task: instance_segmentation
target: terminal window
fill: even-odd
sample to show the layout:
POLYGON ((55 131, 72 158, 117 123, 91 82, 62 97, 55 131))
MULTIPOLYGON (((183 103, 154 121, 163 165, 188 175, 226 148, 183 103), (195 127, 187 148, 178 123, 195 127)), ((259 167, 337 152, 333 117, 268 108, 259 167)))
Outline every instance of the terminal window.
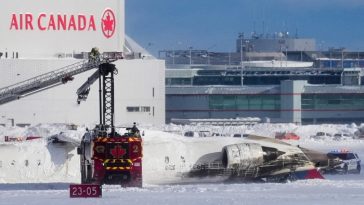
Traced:
POLYGON ((126 110, 127 108, 127 112, 139 112, 140 111, 139 107, 127 107, 126 110))
POLYGON ((128 106, 127 108, 126 106, 127 112, 150 112, 151 110, 150 106, 128 106))
POLYGON ((364 106, 364 95, 360 94, 303 94, 302 97, 302 109, 318 109, 316 110, 325 109, 349 109, 347 110, 356 109, 362 109, 364 106))
POLYGON ((209 97, 209 107, 210 109, 221 110, 279 110, 280 108, 280 96, 278 95, 212 95, 210 96, 209 97))
POLYGON ((150 107, 146 106, 139 107, 142 109, 140 109, 142 113, 143 112, 150 112, 150 107))

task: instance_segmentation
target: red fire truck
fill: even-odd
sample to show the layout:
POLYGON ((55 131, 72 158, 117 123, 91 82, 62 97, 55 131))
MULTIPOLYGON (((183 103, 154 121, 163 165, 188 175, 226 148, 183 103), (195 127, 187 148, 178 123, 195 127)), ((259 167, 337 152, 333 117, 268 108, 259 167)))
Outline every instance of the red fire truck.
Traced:
POLYGON ((92 131, 87 130, 83 137, 80 145, 77 150, 80 156, 81 178, 82 185, 71 185, 70 190, 71 197, 95 197, 101 195, 101 185, 106 184, 114 184, 125 186, 142 187, 142 139, 138 129, 135 124, 132 128, 127 128, 125 134, 120 134, 115 131, 114 122, 114 74, 118 74, 114 64, 108 63, 99 64, 99 68, 77 91, 78 97, 77 101, 78 105, 82 100, 86 100, 91 86, 98 79, 100 90, 99 94, 100 116, 100 123, 92 131))

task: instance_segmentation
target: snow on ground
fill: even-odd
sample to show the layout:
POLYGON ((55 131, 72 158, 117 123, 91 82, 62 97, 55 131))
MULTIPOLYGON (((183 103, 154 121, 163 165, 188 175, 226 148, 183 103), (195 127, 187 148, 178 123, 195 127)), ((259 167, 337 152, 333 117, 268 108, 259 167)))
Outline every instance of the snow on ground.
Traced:
MULTIPOLYGON (((170 184, 161 184, 157 181, 169 176, 157 176, 144 171, 146 180, 144 188, 121 188, 117 186, 103 186, 103 197, 98 199, 69 199, 68 183, 79 183, 79 162, 74 149, 69 150, 48 144, 46 140, 8 143, 4 141, 3 136, 16 136, 39 135, 48 137, 66 130, 64 125, 44 124, 27 128, 5 127, 0 127, 0 183, 0 205, 25 204, 35 205, 44 204, 117 204, 187 204, 191 205, 200 204, 298 204, 364 204, 364 176, 363 172, 359 175, 326 175, 326 180, 310 180, 296 181, 282 184, 278 183, 232 183, 195 181, 190 183, 170 184), (4 157, 16 159, 16 165, 9 165, 12 161, 4 161, 4 157), (14 166, 17 168, 8 172, 10 166, 14 166), (25 152, 32 153, 28 156, 21 155, 25 152), (20 164, 28 159, 28 165, 20 164), (39 166, 37 160, 42 161, 39 166)), ((274 132, 285 131, 292 131, 301 136, 300 141, 292 141, 292 144, 327 152, 331 150, 345 148, 357 152, 360 158, 364 159, 364 140, 347 140, 343 141, 325 140, 314 140, 309 137, 320 131, 335 133, 339 132, 354 133, 357 129, 357 125, 318 125, 300 126, 292 124, 258 124, 254 126, 223 127, 201 126, 184 126, 168 125, 162 128, 148 127, 140 128, 145 132, 144 141, 144 165, 148 166, 148 163, 164 163, 153 158, 162 149, 168 149, 168 143, 173 142, 173 146, 177 148, 174 152, 182 153, 188 158, 189 151, 184 149, 192 143, 199 147, 203 145, 210 149, 215 149, 218 144, 216 138, 190 138, 182 137, 181 134, 186 131, 207 131, 211 133, 219 133, 225 135, 224 142, 234 142, 240 139, 229 137, 235 133, 247 133, 265 136, 274 137, 274 132)), ((74 131, 65 131, 73 139, 79 140, 85 131, 85 127, 80 127, 74 131)))
POLYGON ((351 204, 349 205, 363 204, 364 196, 364 183, 363 174, 359 178, 347 180, 341 177, 335 179, 323 180, 308 180, 282 184, 226 184, 222 183, 214 184, 161 185, 147 185, 143 188, 121 188, 114 186, 104 186, 103 191, 103 197, 96 199, 70 199, 66 184, 24 185, 0 185, 0 204, 14 205, 27 204, 31 205, 48 204, 56 205, 71 204, 108 204, 112 205, 127 204, 149 204, 153 205, 166 204, 183 205, 187 204, 191 205, 204 204, 232 204, 241 205, 278 204, 282 205, 301 204, 318 204, 322 205, 329 204, 351 204))

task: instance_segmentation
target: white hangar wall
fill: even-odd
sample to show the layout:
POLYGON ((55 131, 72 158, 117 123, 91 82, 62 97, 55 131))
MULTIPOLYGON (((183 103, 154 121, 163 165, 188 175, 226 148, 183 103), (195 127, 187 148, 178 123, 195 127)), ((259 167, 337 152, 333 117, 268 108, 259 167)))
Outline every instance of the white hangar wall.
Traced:
MULTIPOLYGON (((115 77, 115 125, 130 125, 134 122, 145 124, 159 125, 165 123, 165 89, 164 76, 165 68, 164 61, 158 60, 121 60, 114 62, 118 70, 118 74, 115 77), (132 107, 132 111, 128 111, 128 107, 132 107), (136 106, 139 110, 135 110, 136 106)), ((61 123, 92 124, 99 123, 99 114, 98 83, 96 82, 92 87, 87 101, 82 102, 79 106, 76 101, 77 98, 76 91, 87 79, 96 70, 93 70, 77 75, 74 80, 67 83, 3 105, 0 105, 0 123, 3 124, 10 119, 14 119, 15 124, 61 123)), ((0 71, 2 75, 0 83, 0 88, 61 67, 74 63, 77 60, 71 59, 45 59, 41 60, 29 59, 0 59, 0 71)))

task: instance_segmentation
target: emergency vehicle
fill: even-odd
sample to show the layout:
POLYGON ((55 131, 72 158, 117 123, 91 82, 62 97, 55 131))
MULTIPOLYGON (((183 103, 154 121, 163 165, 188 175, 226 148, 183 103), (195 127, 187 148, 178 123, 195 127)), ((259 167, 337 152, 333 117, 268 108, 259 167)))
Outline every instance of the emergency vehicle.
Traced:
POLYGON ((345 174, 349 173, 353 173, 360 174, 361 170, 361 161, 358 156, 357 153, 355 153, 345 149, 341 149, 343 150, 335 150, 328 153, 328 157, 333 158, 337 158, 343 162, 336 166, 335 167, 332 171, 331 169, 330 172, 335 173, 345 174))

